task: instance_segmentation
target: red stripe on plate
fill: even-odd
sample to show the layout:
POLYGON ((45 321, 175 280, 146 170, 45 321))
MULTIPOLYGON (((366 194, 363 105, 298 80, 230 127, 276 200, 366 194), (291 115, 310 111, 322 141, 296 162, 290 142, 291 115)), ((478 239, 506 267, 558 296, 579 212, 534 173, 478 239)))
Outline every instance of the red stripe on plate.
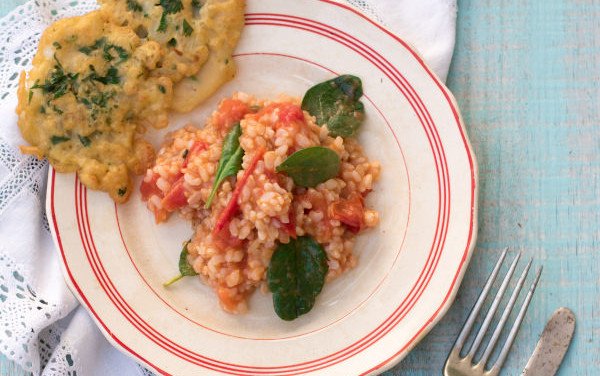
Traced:
MULTIPOLYGON (((438 225, 428 260, 426 264, 428 267, 426 274, 423 280, 428 280, 424 286, 422 282, 419 286, 418 296, 414 295, 410 301, 408 309, 412 308, 420 296, 426 288, 436 268, 439 261, 445 240, 449 218, 448 217, 450 208, 449 191, 449 179, 445 157, 442 145, 430 115, 412 87, 408 84, 395 68, 380 55, 357 40, 350 36, 326 25, 297 25, 304 23, 317 23, 311 20, 305 20, 301 22, 295 22, 296 26, 295 28, 311 32, 328 37, 335 40, 332 36, 339 38, 338 42, 357 52, 377 66, 399 89, 407 98, 423 125, 433 151, 436 162, 436 167, 439 179, 440 167, 443 181, 442 185, 444 195, 440 189, 439 196, 439 203, 442 207, 441 214, 439 211, 438 216, 442 215, 441 228, 438 217, 438 225), (323 27, 335 30, 339 33, 328 31, 329 35, 323 35, 319 29, 323 29, 323 27), (442 162, 437 161, 438 156, 435 152, 440 153, 441 148, 441 154, 442 162), (432 256, 435 251, 433 265, 429 262, 432 256), (426 127, 420 115, 425 115, 426 127), (433 144, 430 136, 427 127, 432 132, 433 144), (417 96, 417 100, 412 96, 417 96), (415 109, 415 104, 419 110, 415 109), (438 162, 442 165, 438 166, 438 162), (361 49, 363 53, 359 52, 361 49)), ((261 373, 268 373, 258 371, 270 370, 279 373, 290 373, 302 371, 313 371, 336 364, 363 350, 363 346, 369 346, 378 340, 396 326, 400 319, 407 314, 406 308, 399 313, 400 305, 395 312, 388 319, 372 332, 359 341, 347 348, 354 347, 348 351, 341 350, 326 357, 294 365, 287 366, 267 367, 238 366, 216 361, 202 365, 223 372, 239 372, 251 374, 261 373), (222 367, 222 365, 228 365, 234 368, 222 367), (388 322, 387 326, 383 327, 381 326, 388 322), (336 353, 340 356, 333 357, 336 353), (298 367, 306 364, 306 367, 298 367), (211 365, 219 369, 210 367, 211 365), (359 345, 363 342, 362 346, 359 345)), ((471 169, 471 210, 470 227, 467 245, 458 269, 454 277, 453 282, 444 299, 435 313, 430 319, 398 352, 388 359, 367 372, 374 371, 385 365, 390 361, 394 359, 414 343, 415 339, 419 337, 432 323, 453 293, 454 287, 462 271, 464 265, 468 258, 473 238, 473 229, 475 205, 474 201, 476 185, 473 158, 471 154, 467 140, 461 125, 458 113, 449 95, 443 87, 431 72, 423 63, 420 57, 413 51, 402 41, 389 32, 362 15, 353 9, 343 5, 325 0, 321 1, 352 11, 391 36, 406 48, 421 64, 442 92, 448 102, 453 113, 466 149, 471 169)), ((54 204, 54 190, 55 182, 54 171, 52 176, 51 199, 51 207, 57 241, 61 250, 63 261, 68 273, 69 278, 91 312, 104 329, 118 344, 138 358, 152 367, 156 367, 126 346, 112 333, 108 329, 95 312, 89 303, 87 299, 77 284, 68 266, 59 233, 55 215, 54 204)), ((295 17, 282 15, 280 18, 274 18, 269 15, 262 14, 258 16, 266 16, 270 22, 276 21, 281 24, 274 23, 273 26, 285 26, 290 27, 290 23, 289 18, 295 17)), ((105 290, 108 296, 117 299, 117 302, 111 298, 113 304, 124 303, 123 299, 117 291, 117 296, 113 296, 105 290)), ((93 259, 99 262, 101 267, 103 267, 95 249, 95 257, 93 259)), ((258 20, 251 21, 250 18, 246 24, 259 24, 258 20)), ((86 227, 89 232, 89 238, 93 240, 88 222, 86 227)), ((125 312, 121 311, 125 318, 129 317, 125 312)), ((159 336, 164 338, 160 333, 154 332, 159 336)), ((87 217, 87 205, 85 205, 86 215, 87 217)), ((140 321, 147 325, 139 316, 140 321)), ((262 26, 267 22, 261 22, 262 26)), ((197 356, 209 360, 199 355, 197 356)), ((133 312, 136 317, 138 315, 133 312)), ((137 327, 132 321, 131 323, 137 327)), ((111 281, 108 282, 112 285, 111 281)), ((150 327, 154 331, 156 330, 150 327)))

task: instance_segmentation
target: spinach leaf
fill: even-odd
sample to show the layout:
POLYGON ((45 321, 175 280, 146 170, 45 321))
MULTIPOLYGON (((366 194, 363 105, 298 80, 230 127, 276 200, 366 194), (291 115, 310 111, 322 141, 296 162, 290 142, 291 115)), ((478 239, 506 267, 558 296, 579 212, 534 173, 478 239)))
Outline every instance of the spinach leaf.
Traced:
POLYGON ((299 150, 292 154, 282 163, 276 167, 276 171, 285 173, 293 179, 295 184, 304 187, 313 187, 334 177, 338 174, 340 166, 340 158, 334 151, 328 148, 320 146, 315 146, 299 150))
POLYGON ((276 314, 284 320, 290 321, 310 311, 314 305, 316 297, 322 290, 328 270, 327 257, 321 245, 309 236, 304 236, 293 239, 287 244, 279 244, 272 256, 267 274, 268 285, 273 294, 273 302, 276 314))
POLYGON ((329 131, 332 136, 350 137, 354 135, 360 126, 364 117, 364 106, 359 100, 363 93, 361 80, 358 77, 350 75, 343 75, 335 78, 318 84, 309 89, 304 96, 302 103, 302 109, 308 111, 311 115, 315 116, 318 126, 327 125, 329 131))
POLYGON ((224 139, 222 151, 212 189, 205 205, 206 210, 209 208, 219 187, 226 178, 237 173, 241 168, 244 152, 240 145, 239 140, 242 131, 239 123, 237 123, 230 131, 224 139))
POLYGON ((188 253, 187 247, 190 242, 191 241, 187 241, 184 245, 180 254, 179 264, 178 265, 180 274, 167 282, 163 283, 163 286, 167 287, 181 279, 186 276, 194 276, 198 274, 189 263, 187 259, 188 253))

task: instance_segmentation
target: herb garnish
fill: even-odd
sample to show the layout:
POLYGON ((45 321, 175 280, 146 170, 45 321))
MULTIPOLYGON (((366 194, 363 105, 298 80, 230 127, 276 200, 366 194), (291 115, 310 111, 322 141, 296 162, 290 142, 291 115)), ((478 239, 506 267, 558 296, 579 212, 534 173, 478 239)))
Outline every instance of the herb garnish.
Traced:
POLYGON ((113 60, 117 57, 121 59, 116 63, 119 64, 125 61, 129 58, 129 54, 123 47, 109 43, 108 44, 105 36, 99 39, 92 45, 79 48, 79 51, 89 56, 96 50, 102 49, 104 61, 105 60, 109 62, 113 60), (112 51, 116 52, 117 56, 112 55, 112 51))
POLYGON ((244 155, 244 150, 240 147, 239 138, 242 133, 240 123, 237 123, 230 131, 224 139, 223 146, 212 189, 205 205, 206 209, 210 208, 213 199, 220 185, 226 178, 235 174, 241 169, 242 159, 244 155))
POLYGON ((316 298, 323 288, 328 270, 327 257, 321 245, 309 236, 304 236, 293 239, 287 244, 279 244, 272 256, 267 273, 268 285, 273 294, 273 302, 275 311, 282 320, 290 321, 310 311, 314 305, 316 298))
POLYGON ((106 37, 102 37, 94 42, 94 44, 89 46, 84 46, 80 48, 79 47, 79 52, 83 53, 89 56, 93 52, 101 48, 105 45, 106 41, 106 37))
POLYGON ((167 43, 168 46, 172 47, 176 47, 177 45, 177 40, 175 38, 171 38, 167 43))
POLYGON ((276 171, 285 173, 293 179, 295 184, 305 187, 314 187, 319 184, 337 176, 340 166, 340 158, 334 151, 328 148, 320 146, 315 146, 299 150, 289 156, 286 160, 276 167, 276 171))
POLYGON ((190 36, 193 32, 194 30, 185 18, 183 21, 182 27, 183 25, 183 32, 184 36, 190 36))
POLYGON ((111 66, 108 68, 105 77, 98 74, 93 65, 90 65, 89 68, 91 72, 84 80, 91 81, 96 81, 101 83, 105 85, 114 84, 120 84, 120 79, 117 68, 111 66))
POLYGON ((127 187, 121 187, 123 188, 119 188, 117 193, 118 193, 119 196, 124 196, 127 192, 127 187))
POLYGON ((56 145, 70 140, 70 138, 68 137, 63 136, 59 136, 53 135, 50 140, 53 145, 56 145))
POLYGON ((41 86, 38 81, 30 89, 41 89, 44 94, 52 94, 52 99, 57 99, 63 96, 69 91, 76 92, 75 88, 77 79, 80 74, 65 73, 64 68, 55 55, 54 58, 56 63, 48 78, 45 81, 41 86))
POLYGON ((181 1, 182 0, 160 0, 159 5, 163 7, 165 13, 170 14, 172 14, 177 13, 183 9, 183 5, 181 1))
POLYGON ((78 135, 78 137, 81 143, 84 147, 89 147, 91 143, 91 139, 89 137, 85 136, 78 135))
POLYGON ((127 0, 127 7, 130 11, 137 12, 142 12, 143 10, 143 8, 141 4, 135 0, 127 0))
POLYGON ((159 32, 165 32, 167 27, 167 14, 174 14, 179 12, 183 9, 183 5, 181 0, 160 0, 159 5, 163 7, 163 12, 161 18, 159 22, 159 26, 157 30, 159 32))
POLYGON ((158 85, 158 88, 161 93, 165 94, 166 92, 166 88, 162 85, 158 85))
POLYGON ((159 22, 159 26, 157 29, 158 32, 165 32, 167 28, 167 13, 165 12, 163 12, 159 22))
POLYGON ((184 245, 180 254, 179 263, 178 265, 180 274, 167 282, 163 283, 163 286, 167 287, 181 279, 186 276, 194 276, 198 274, 189 263, 187 257, 189 253, 187 248, 190 242, 191 241, 187 241, 184 245))
POLYGON ((55 41, 52 43, 56 50, 58 50, 62 49, 62 45, 59 42, 55 41))
POLYGON ((191 0, 192 10, 194 17, 198 17, 199 15, 200 10, 202 6, 202 5, 199 0, 191 0))
POLYGON ((307 91, 302 101, 302 109, 307 111, 316 118, 318 126, 326 125, 329 129, 329 133, 333 136, 349 137, 354 135, 360 126, 364 117, 364 105, 359 101, 363 93, 361 80, 357 77, 350 75, 342 75, 314 86, 307 91))

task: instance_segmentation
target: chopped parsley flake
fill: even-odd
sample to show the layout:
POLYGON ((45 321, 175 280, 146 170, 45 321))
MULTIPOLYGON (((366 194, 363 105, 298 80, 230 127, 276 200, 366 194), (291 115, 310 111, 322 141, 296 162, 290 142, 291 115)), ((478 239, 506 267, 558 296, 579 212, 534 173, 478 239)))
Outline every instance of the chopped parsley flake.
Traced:
POLYGON ((182 27, 183 25, 183 34, 186 36, 190 36, 193 32, 194 30, 185 18, 183 21, 182 27))
POLYGON ((165 32, 167 28, 167 11, 163 12, 161 18, 159 22, 159 26, 157 29, 158 32, 165 32))
POLYGON ((50 140, 53 145, 59 144, 70 140, 70 138, 69 137, 59 136, 53 135, 50 140))
POLYGON ((130 11, 137 12, 142 12, 143 10, 143 8, 141 4, 135 0, 127 0, 127 7, 130 11))
POLYGON ((89 46, 86 46, 79 48, 79 51, 89 56, 93 52, 101 48, 105 45, 106 41, 106 37, 102 37, 94 42, 94 44, 89 46))
POLYGON ((160 4, 163 8, 165 13, 170 14, 178 13, 179 12, 183 9, 183 5, 181 1, 182 0, 160 0, 160 4))
MULTIPOLYGON (((56 64, 48 77, 42 85, 37 80, 31 88, 31 90, 37 89, 41 89, 44 94, 51 94, 52 96, 50 100, 58 99, 70 91, 75 95, 76 91, 77 79, 80 74, 66 73, 63 67, 55 55, 54 57, 56 64)), ((30 98, 34 95, 30 92, 30 98)))
POLYGON ((177 46, 177 40, 175 38, 171 38, 167 43, 168 46, 175 47, 177 46))
POLYGON ((89 137, 78 135, 79 139, 81 143, 84 147, 89 147, 91 143, 91 141, 89 137))
POLYGON ((116 63, 119 64, 125 61, 129 58, 129 54, 123 47, 109 43, 108 44, 105 36, 99 39, 92 45, 79 48, 79 51, 89 56, 96 50, 102 49, 103 55, 104 60, 109 61, 113 60, 117 57, 121 59, 116 63), (116 52, 117 56, 113 55, 112 51, 116 52))
POLYGON ((115 84, 115 85, 120 83, 120 78, 118 74, 118 69, 113 66, 109 67, 105 76, 102 76, 98 74, 93 65, 90 66, 91 73, 84 79, 86 80, 99 82, 105 85, 115 84))

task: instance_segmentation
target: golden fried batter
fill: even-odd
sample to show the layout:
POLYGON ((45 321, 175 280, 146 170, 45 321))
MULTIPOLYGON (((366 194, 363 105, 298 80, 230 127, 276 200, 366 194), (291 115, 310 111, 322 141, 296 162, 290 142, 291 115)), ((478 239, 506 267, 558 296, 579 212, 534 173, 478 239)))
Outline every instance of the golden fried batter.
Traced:
POLYGON ((205 62, 208 56, 208 43, 206 35, 201 26, 202 10, 201 3, 197 0, 99 0, 101 11, 115 23, 132 29, 144 40, 155 41, 160 45, 164 52, 158 67, 152 74, 158 76, 166 76, 176 82, 185 77, 195 74, 205 62))
POLYGON ((216 91, 222 84, 230 80, 235 76, 236 68, 232 58, 233 51, 240 37, 244 22, 245 0, 98 0, 102 5, 101 10, 112 20, 119 25, 126 25, 136 31, 139 36, 160 43, 165 53, 153 75, 168 76, 175 83, 184 80, 176 86, 172 108, 180 113, 190 111, 216 91))
POLYGON ((206 34, 208 39, 209 55, 207 62, 195 76, 187 78, 175 85, 172 108, 179 112, 186 112, 191 110, 208 98, 222 85, 232 79, 236 72, 236 67, 232 57, 233 52, 239 40, 244 23, 244 12, 245 4, 244 0, 208 0, 202 8, 201 28, 206 34))
POLYGON ((132 190, 129 172, 140 174, 148 167, 154 156, 153 148, 139 136, 147 126, 164 127, 168 122, 168 109, 172 96, 172 81, 166 77, 149 76, 163 56, 158 42, 149 41, 145 43, 129 28, 116 26, 98 11, 83 16, 60 20, 49 27, 43 34, 28 77, 22 72, 18 92, 18 125, 24 137, 32 146, 21 147, 23 152, 47 158, 58 172, 77 172, 81 181, 88 187, 105 191, 117 202, 125 202, 132 190))

